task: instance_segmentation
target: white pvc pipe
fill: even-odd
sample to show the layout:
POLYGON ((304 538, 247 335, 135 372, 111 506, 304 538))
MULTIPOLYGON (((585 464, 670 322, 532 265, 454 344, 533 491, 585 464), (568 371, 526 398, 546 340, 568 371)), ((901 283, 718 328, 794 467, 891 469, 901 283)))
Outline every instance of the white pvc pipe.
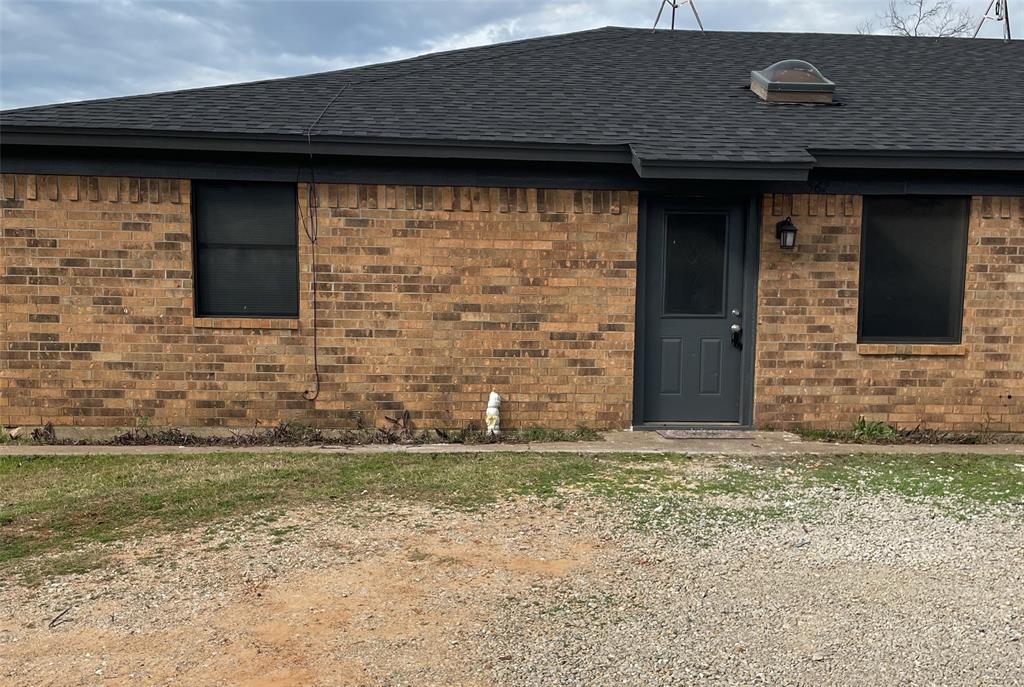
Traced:
POLYGON ((497 392, 492 391, 489 396, 488 403, 485 415, 486 429, 487 436, 496 436, 500 435, 500 411, 501 397, 497 392))

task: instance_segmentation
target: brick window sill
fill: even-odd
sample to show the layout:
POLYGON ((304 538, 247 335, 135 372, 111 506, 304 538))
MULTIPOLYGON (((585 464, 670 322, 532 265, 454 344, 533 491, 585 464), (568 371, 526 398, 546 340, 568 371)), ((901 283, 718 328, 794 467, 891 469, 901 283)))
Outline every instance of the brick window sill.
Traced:
POLYGON ((299 330, 299 321, 295 319, 257 318, 240 318, 206 317, 193 319, 193 326, 197 328, 220 329, 261 329, 294 330, 299 330))
POLYGON ((863 343, 857 345, 857 354, 865 356, 934 356, 959 357, 967 355, 967 347, 963 344, 899 344, 877 343, 863 343))

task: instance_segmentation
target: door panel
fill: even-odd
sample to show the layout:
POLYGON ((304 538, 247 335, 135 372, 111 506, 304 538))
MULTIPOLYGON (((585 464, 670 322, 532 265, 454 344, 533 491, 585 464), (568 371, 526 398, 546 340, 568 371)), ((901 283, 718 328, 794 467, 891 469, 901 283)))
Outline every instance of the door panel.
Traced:
POLYGON ((721 393, 722 347, 721 339, 701 339, 700 373, 700 388, 699 393, 703 395, 716 395, 721 393))
POLYGON ((666 338, 661 340, 661 379, 660 390, 661 394, 678 394, 682 391, 681 380, 682 340, 677 338, 666 338))
POLYGON ((741 355, 742 331, 735 341, 731 327, 742 324, 743 258, 745 231, 742 209, 738 206, 651 204, 645 250, 646 270, 645 298, 644 422, 740 422, 741 355))

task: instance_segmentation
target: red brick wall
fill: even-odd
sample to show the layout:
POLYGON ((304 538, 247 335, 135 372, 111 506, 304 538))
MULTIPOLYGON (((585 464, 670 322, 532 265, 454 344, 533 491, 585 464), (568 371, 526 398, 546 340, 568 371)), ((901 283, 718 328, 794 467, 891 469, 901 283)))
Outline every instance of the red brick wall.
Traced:
POLYGON ((777 195, 764 198, 764 226, 761 249, 754 418, 759 426, 818 428, 848 427, 861 416, 907 427, 919 426, 955 430, 983 430, 1024 431, 1024 198, 974 197, 971 204, 962 342, 961 346, 857 344, 860 235, 862 203, 859 196, 813 195, 777 195), (797 249, 783 252, 774 236, 774 224, 790 214, 799 228, 797 249))
POLYGON ((320 185, 318 256, 321 393, 314 403, 301 397, 312 386, 311 247, 300 228, 301 302, 298 321, 231 319, 200 320, 193 317, 189 184, 179 180, 3 175, 3 239, 0 257, 0 302, 3 306, 0 422, 8 424, 127 425, 143 417, 158 425, 238 425, 294 419, 327 426, 381 423, 383 414, 409 410, 418 426, 458 427, 482 419, 487 394, 493 387, 506 397, 503 419, 511 425, 625 427, 631 415, 637 209, 636 193, 493 188, 320 185))

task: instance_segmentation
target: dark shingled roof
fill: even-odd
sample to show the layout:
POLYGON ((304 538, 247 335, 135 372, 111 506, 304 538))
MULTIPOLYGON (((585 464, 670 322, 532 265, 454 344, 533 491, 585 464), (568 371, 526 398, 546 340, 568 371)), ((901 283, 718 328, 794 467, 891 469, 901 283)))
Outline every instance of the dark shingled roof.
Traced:
POLYGON ((314 121, 313 140, 325 139, 550 146, 614 146, 628 152, 640 172, 690 165, 810 166, 819 155, 842 153, 1020 157, 1024 152, 1024 41, 817 34, 666 31, 612 27, 424 56, 403 61, 306 76, 174 92, 26 108, 2 112, 0 121, 7 132, 53 131, 224 135, 257 139, 277 136, 303 138, 314 121), (749 89, 750 72, 786 58, 806 59, 837 84, 834 105, 764 104, 749 89))

